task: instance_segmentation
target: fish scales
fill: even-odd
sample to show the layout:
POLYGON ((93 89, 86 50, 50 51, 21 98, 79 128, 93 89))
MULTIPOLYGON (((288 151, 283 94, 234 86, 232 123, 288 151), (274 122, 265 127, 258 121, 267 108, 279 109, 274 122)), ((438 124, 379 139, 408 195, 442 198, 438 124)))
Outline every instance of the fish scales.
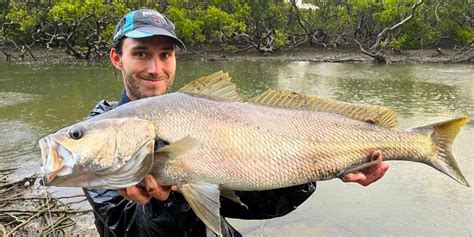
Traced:
MULTIPOLYGON (((233 190, 256 190, 281 187, 305 183, 316 180, 333 179, 341 169, 367 162, 367 154, 376 149, 383 150, 385 159, 399 159, 405 157, 412 157, 414 153, 419 157, 426 156, 430 151, 420 151, 418 147, 426 147, 427 138, 420 135, 406 132, 395 132, 391 130, 335 115, 302 110, 294 110, 261 106, 246 103, 220 102, 192 97, 185 94, 176 93, 164 96, 142 100, 130 114, 153 121, 160 138, 171 143, 175 142, 186 136, 194 137, 201 143, 199 147, 183 155, 181 165, 191 172, 186 179, 215 182, 233 190), (148 102, 152 100, 160 100, 153 103, 148 102)), ((108 113, 108 117, 129 116, 118 108, 108 113)), ((163 176, 161 182, 172 185, 178 180, 169 180, 163 176)), ((171 169, 167 173, 175 172, 176 166, 165 166, 171 169)))

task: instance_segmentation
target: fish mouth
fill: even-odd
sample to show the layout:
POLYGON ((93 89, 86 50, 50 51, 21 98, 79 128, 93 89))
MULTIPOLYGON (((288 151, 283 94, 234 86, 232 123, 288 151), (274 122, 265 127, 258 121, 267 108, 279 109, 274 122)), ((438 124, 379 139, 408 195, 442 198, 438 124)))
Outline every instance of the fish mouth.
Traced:
POLYGON ((55 141, 49 136, 43 138, 39 141, 39 145, 41 150, 42 161, 42 165, 40 169, 42 174, 42 183, 45 185, 54 185, 54 181, 57 176, 65 176, 71 174, 73 169, 74 162, 74 158, 71 152, 59 143, 55 141))

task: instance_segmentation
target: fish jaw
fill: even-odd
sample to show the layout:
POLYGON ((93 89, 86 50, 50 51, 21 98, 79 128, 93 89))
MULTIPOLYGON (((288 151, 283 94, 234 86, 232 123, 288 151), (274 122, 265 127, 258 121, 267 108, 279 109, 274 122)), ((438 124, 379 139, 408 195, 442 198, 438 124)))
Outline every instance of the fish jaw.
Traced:
POLYGON ((39 145, 41 150, 42 160, 41 172, 43 177, 43 182, 48 185, 58 176, 66 176, 72 174, 75 161, 75 157, 73 155, 70 151, 60 144, 56 142, 49 135, 39 141, 39 145))

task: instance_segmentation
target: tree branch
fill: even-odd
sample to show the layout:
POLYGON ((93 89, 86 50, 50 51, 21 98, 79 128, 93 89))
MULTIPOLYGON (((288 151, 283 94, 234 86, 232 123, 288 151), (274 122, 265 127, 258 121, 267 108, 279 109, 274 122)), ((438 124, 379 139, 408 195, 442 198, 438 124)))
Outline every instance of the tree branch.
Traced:
POLYGON ((376 42, 370 49, 372 52, 372 50, 383 50, 383 46, 382 49, 380 47, 380 45, 381 41, 386 38, 391 38, 390 34, 399 28, 412 18, 414 16, 416 8, 421 5, 424 1, 422 0, 417 1, 419 2, 414 3, 414 4, 411 9, 411 14, 407 17, 401 21, 391 27, 388 27, 383 30, 379 33, 377 37, 376 42))

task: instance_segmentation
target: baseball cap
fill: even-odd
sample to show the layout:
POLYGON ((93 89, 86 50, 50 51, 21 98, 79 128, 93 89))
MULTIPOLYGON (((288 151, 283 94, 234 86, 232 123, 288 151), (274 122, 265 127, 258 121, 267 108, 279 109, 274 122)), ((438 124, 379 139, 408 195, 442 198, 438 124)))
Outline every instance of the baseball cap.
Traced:
POLYGON ((148 9, 141 9, 139 10, 133 11, 126 14, 118 23, 115 28, 114 33, 113 42, 115 43, 122 39, 125 36, 131 38, 142 38, 154 36, 166 36, 170 38, 175 42, 177 46, 184 50, 186 50, 184 43, 176 36, 174 24, 167 18, 157 11, 148 9))

